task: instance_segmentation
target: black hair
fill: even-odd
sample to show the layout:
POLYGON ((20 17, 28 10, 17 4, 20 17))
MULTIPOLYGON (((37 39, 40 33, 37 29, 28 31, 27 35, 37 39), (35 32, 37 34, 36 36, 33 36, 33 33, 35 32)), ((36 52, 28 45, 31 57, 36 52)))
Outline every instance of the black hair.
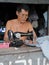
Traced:
POLYGON ((17 9, 15 9, 19 12, 21 12, 21 9, 23 9, 27 11, 29 11, 29 6, 25 4, 24 4, 17 6, 17 9))

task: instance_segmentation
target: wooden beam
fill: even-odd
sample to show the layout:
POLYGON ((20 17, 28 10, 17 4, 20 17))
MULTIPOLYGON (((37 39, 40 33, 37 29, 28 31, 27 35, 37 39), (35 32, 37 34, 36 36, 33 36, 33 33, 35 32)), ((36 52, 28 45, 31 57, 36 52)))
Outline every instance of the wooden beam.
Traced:
POLYGON ((0 0, 0 2, 5 2, 16 3, 23 3, 34 4, 49 4, 49 0, 0 0))

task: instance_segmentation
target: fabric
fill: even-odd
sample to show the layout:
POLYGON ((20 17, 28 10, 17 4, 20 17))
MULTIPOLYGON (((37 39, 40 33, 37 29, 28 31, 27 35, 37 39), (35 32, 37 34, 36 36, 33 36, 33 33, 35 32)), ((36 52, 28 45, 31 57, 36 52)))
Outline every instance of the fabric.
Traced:
POLYGON ((43 53, 45 57, 49 60, 49 41, 47 40, 45 40, 40 46, 43 53))
POLYGON ((45 36, 37 38, 37 41, 45 57, 49 60, 49 36, 45 36))
POLYGON ((33 21, 32 24, 34 28, 37 28, 38 26, 38 21, 33 21))
POLYGON ((9 48, 9 43, 0 43, 0 48, 9 48))

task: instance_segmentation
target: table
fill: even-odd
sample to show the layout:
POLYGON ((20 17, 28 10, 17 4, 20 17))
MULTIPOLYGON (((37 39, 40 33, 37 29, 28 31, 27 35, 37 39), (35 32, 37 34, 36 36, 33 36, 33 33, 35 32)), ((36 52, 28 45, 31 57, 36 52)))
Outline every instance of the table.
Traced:
POLYGON ((43 64, 48 65, 49 64, 49 60, 45 58, 43 54, 42 53, 41 49, 36 47, 31 47, 26 46, 18 48, 13 47, 0 49, 0 65, 45 65, 43 64))

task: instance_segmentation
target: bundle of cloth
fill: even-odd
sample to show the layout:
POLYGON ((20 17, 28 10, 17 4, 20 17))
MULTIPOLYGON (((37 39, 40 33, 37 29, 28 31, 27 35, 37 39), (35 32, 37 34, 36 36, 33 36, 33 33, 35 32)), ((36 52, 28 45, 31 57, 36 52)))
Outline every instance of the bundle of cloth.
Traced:
MULTIPOLYGON (((49 36, 45 36, 37 38, 37 41, 40 48, 41 48, 42 52, 47 59, 49 60, 49 36)), ((37 45, 37 47, 38 47, 38 46, 37 45)))

